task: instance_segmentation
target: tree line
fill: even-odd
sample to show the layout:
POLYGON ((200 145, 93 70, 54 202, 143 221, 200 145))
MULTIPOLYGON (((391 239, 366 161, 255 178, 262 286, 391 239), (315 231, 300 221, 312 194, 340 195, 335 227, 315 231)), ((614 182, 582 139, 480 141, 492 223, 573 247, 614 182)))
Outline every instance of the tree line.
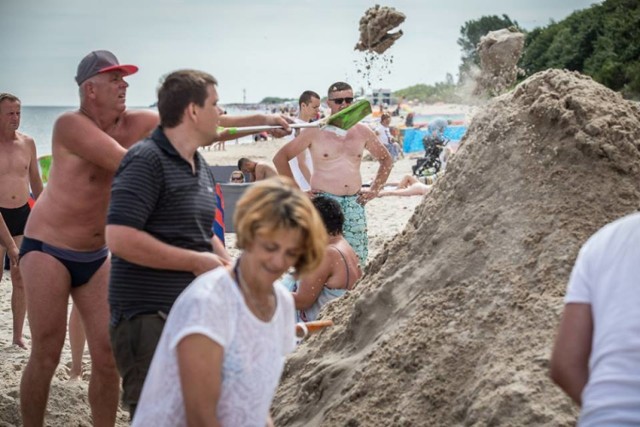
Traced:
POLYGON ((558 68, 581 72, 630 99, 640 99, 640 0, 606 0, 588 8, 574 12, 562 21, 556 22, 552 21, 546 26, 526 31, 507 15, 484 16, 476 20, 467 21, 460 29, 460 37, 457 42, 462 51, 458 82, 448 75, 445 81, 431 85, 417 85, 394 92, 395 96, 427 102, 455 102, 459 101, 458 90, 471 69, 480 65, 476 49, 481 37, 490 31, 511 27, 526 34, 524 50, 519 65, 524 71, 523 79, 548 68, 558 68))

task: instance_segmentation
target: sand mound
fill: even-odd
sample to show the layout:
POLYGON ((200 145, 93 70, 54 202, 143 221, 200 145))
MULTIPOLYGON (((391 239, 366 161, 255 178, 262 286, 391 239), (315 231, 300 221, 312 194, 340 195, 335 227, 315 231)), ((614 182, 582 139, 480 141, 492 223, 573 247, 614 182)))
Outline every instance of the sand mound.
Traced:
POLYGON ((367 268, 366 276, 353 293, 327 308, 323 315, 333 319, 337 325, 304 343, 289 360, 272 409, 277 425, 371 426, 376 425, 570 425, 575 422, 576 408, 547 377, 548 361, 568 276, 581 244, 602 225, 640 207, 640 109, 608 89, 577 73, 549 69, 530 77, 510 93, 492 100, 473 120, 460 149, 430 197, 423 200, 404 231, 386 246, 367 268))
POLYGON ((402 23, 407 18, 404 14, 391 7, 376 5, 368 9, 360 20, 359 24, 360 38, 355 47, 356 50, 373 52, 382 54, 396 42, 403 34, 402 29, 395 32, 390 32, 402 23))
POLYGON ((481 38, 479 43, 477 49, 481 64, 481 70, 480 74, 477 78, 474 95, 497 95, 502 93, 514 84, 520 71, 517 64, 521 56, 524 45, 525 37, 522 33, 505 29, 495 31, 491 31, 481 38))

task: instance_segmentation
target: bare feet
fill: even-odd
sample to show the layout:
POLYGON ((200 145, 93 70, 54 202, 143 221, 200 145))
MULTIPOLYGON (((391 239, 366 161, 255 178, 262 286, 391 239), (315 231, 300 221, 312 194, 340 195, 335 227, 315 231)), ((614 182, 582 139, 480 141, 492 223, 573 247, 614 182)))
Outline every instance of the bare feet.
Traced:
MULTIPOLYGON (((74 367, 72 365, 69 369, 68 373, 69 377, 69 381, 82 381, 83 377, 83 370, 82 366, 78 367, 74 367)), ((68 364, 67 367, 69 366, 68 364)))

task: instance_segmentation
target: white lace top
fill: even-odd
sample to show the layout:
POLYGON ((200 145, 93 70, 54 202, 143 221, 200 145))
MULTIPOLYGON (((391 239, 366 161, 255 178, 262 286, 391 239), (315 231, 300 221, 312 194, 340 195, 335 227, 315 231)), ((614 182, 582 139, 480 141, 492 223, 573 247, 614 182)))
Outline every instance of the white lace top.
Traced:
POLYGON ((186 419, 177 359, 176 348, 181 339, 192 334, 203 334, 219 344, 224 348, 221 394, 217 406, 218 421, 224 426, 265 426, 270 406, 283 368, 285 356, 295 348, 295 324, 294 303, 291 294, 278 282, 274 284, 277 306, 275 313, 269 322, 262 322, 250 312, 236 283, 225 268, 218 268, 198 277, 178 298, 169 315, 144 385, 132 426, 186 426, 186 419))

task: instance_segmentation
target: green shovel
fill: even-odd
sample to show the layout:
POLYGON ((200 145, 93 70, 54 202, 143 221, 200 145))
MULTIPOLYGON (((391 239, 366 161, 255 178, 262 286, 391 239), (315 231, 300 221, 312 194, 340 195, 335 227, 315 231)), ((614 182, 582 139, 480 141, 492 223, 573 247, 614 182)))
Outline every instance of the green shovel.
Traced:
MULTIPOLYGON (((319 121, 308 123, 296 123, 290 124, 290 128, 323 128, 328 126, 332 126, 344 130, 348 130, 367 116, 372 113, 371 105, 368 100, 363 99, 354 103, 337 113, 319 121)), ((245 132, 250 133, 283 128, 280 126, 274 126, 265 125, 261 126, 241 127, 227 129, 231 135, 241 132, 245 132)))

